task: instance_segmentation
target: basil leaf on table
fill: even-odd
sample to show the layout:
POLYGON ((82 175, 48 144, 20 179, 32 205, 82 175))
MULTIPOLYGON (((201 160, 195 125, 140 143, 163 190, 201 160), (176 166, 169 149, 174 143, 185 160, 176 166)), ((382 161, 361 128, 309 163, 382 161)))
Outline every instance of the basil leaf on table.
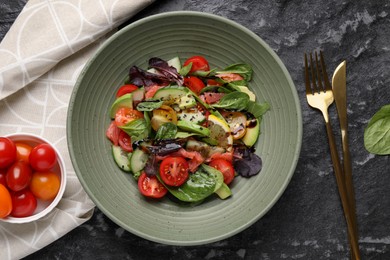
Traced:
POLYGON ((225 95, 220 99, 218 103, 211 105, 215 108, 220 108, 234 110, 242 111, 247 109, 249 101, 249 95, 243 92, 239 92, 235 91, 237 92, 232 92, 225 95))
POLYGON ((384 106, 377 112, 374 115, 369 122, 364 132, 364 144, 367 151, 374 154, 382 155, 386 155, 390 154, 390 104, 384 106))

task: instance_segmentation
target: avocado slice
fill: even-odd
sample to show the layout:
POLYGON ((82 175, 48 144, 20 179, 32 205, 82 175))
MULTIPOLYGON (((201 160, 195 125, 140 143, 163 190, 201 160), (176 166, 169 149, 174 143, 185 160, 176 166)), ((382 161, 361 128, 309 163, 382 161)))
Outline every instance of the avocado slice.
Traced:
POLYGON ((253 121, 253 124, 256 124, 252 127, 251 125, 247 126, 245 135, 244 136, 242 139, 242 140, 246 146, 250 147, 254 145, 256 142, 260 134, 260 123, 259 119, 252 119, 257 121, 253 121))
POLYGON ((177 123, 177 127, 185 131, 198 134, 204 136, 209 136, 210 134, 210 130, 207 128, 196 124, 181 120, 178 120, 177 123))
POLYGON ((116 99, 112 105, 110 111, 110 116, 112 119, 115 118, 115 115, 117 111, 121 108, 126 107, 132 109, 133 107, 133 103, 132 94, 130 93, 128 93, 116 99))
POLYGON ((164 101, 165 106, 166 105, 170 105, 175 104, 181 109, 187 109, 196 106, 196 101, 194 97, 186 88, 177 86, 172 86, 170 87, 165 87, 158 90, 153 97, 153 99, 158 99, 164 101))

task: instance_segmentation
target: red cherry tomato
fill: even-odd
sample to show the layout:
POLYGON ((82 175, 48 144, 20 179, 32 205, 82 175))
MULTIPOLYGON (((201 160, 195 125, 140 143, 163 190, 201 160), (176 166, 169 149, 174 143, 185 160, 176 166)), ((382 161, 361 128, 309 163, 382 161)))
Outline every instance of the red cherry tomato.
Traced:
POLYGON ((209 71, 210 69, 208 61, 202 56, 192 56, 185 61, 183 65, 186 66, 192 63, 192 67, 191 68, 190 73, 193 72, 200 70, 201 71, 209 71))
POLYGON ((167 191, 167 190, 163 185, 157 178, 156 176, 148 176, 144 171, 139 178, 138 181, 138 187, 141 194, 148 197, 157 198, 161 198, 166 195, 167 191))
POLYGON ((12 206, 13 208, 11 212, 11 216, 16 217, 27 217, 33 215, 34 212, 37 206, 37 201, 35 197, 32 192, 28 189, 25 189, 11 194, 12 202, 12 206))
POLYGON ((132 146, 131 137, 125 132, 121 130, 119 136, 119 144, 123 150, 124 150, 128 152, 132 152, 133 150, 132 146))
POLYGON ((12 209, 12 201, 11 196, 7 188, 2 184, 0 184, 0 218, 4 218, 6 217, 11 213, 12 209))
POLYGON ((6 176, 6 180, 8 188, 14 191, 19 191, 26 188, 30 183, 32 175, 32 171, 28 163, 21 161, 17 161, 19 162, 16 162, 8 168, 6 176))
POLYGON ((13 141, 10 139, 6 137, 0 137, 0 168, 5 168, 11 165, 16 159, 16 147, 13 141))
POLYGON ((134 85, 130 84, 126 84, 126 85, 121 86, 118 90, 116 94, 116 98, 117 98, 124 95, 128 93, 130 93, 138 89, 138 87, 134 85))
POLYGON ((29 156, 31 152, 32 148, 30 145, 24 143, 16 142, 15 144, 17 152, 17 160, 27 162, 28 164, 29 160, 29 156))
POLYGON ((49 171, 56 164, 57 160, 57 156, 55 151, 54 148, 49 145, 49 144, 44 143, 38 145, 33 148, 30 154, 29 159, 30 164, 33 169, 37 171, 49 171))
POLYGON ((39 199, 45 200, 45 201, 54 199, 58 193, 58 192, 60 188, 60 179, 56 173, 52 172, 36 172, 34 173, 33 173, 30 185, 30 189, 34 196, 39 199))
POLYGON ((128 108, 120 108, 117 112, 115 116, 115 122, 118 127, 123 126, 132 121, 141 118, 143 118, 143 113, 137 110, 128 108))
POLYGON ((118 146, 119 144, 119 135, 121 130, 117 127, 114 121, 113 121, 107 129, 106 132, 106 136, 114 145, 118 146))
POLYGON ((194 76, 184 77, 184 86, 188 87, 189 89, 198 95, 199 95, 200 91, 205 87, 205 85, 202 80, 197 77, 194 76))
POLYGON ((232 163, 223 159, 215 159, 210 162, 209 166, 213 167, 223 173, 224 179, 225 184, 229 184, 233 181, 235 173, 234 174, 234 169, 232 163))
POLYGON ((168 185, 171 186, 176 186, 176 187, 181 185, 188 179, 189 175, 188 170, 189 172, 189 166, 186 160, 182 157, 167 157, 161 162, 160 167, 160 176, 163 182, 168 185))
POLYGON ((0 169, 0 184, 1 184, 7 187, 6 180, 6 175, 7 169, 0 169))

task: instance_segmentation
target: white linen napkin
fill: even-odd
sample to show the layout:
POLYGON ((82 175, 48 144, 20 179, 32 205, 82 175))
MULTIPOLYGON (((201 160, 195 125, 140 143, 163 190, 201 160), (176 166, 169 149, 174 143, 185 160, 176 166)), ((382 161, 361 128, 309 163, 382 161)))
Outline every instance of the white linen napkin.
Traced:
POLYGON ((25 132, 39 135, 49 140, 60 152, 64 159, 67 171, 67 185, 63 198, 55 209, 47 216, 33 223, 23 224, 13 224, 0 222, 0 259, 18 259, 28 255, 44 247, 86 221, 92 216, 94 205, 83 189, 73 169, 68 152, 66 133, 66 123, 68 103, 76 80, 85 63, 95 52, 98 46, 114 31, 116 27, 155 0, 81 0, 53 0, 49 1, 39 0, 29 0, 3 40, 0 44, 0 136, 18 132, 25 132))

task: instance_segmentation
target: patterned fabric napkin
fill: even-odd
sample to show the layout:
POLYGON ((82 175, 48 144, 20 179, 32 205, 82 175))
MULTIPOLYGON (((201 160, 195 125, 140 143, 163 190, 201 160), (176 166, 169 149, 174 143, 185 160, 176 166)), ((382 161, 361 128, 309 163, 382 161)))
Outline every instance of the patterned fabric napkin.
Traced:
POLYGON ((67 180, 67 185, 63 198, 55 209, 47 216, 33 223, 23 224, 13 224, 0 222, 0 259, 18 259, 30 254, 44 247, 91 218, 95 206, 84 191, 73 169, 68 152, 66 133, 66 123, 68 103, 76 80, 85 63, 95 52, 98 47, 108 36, 114 32, 116 27, 153 2, 153 0, 99 0, 54 0, 50 1, 38 0, 29 0, 19 16, 0 45, 0 136, 18 132, 25 132, 39 135, 47 139, 54 144, 64 158, 68 175, 67 180))

